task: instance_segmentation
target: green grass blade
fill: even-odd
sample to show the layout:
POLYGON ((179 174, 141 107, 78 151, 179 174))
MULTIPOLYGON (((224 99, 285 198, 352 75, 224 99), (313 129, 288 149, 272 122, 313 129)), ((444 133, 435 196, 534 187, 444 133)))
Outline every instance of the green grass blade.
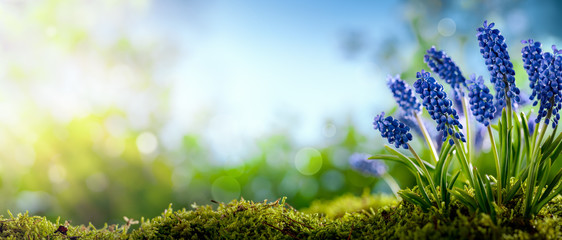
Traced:
POLYGON ((476 178, 476 183, 474 187, 475 189, 475 196, 478 201, 479 206, 481 210, 482 210, 486 213, 490 213, 491 209, 489 203, 492 202, 488 200, 489 198, 487 195, 483 182, 483 181, 477 169, 474 166, 473 171, 476 178))
POLYGON ((558 186, 558 188, 544 199, 540 201, 534 206, 533 213, 535 214, 539 212, 542 207, 555 197, 562 192, 562 186, 558 186))
POLYGON ((416 169, 412 166, 411 165, 409 161, 405 161, 401 158, 393 155, 388 155, 378 154, 370 157, 367 159, 374 160, 381 160, 397 162, 404 165, 408 167, 408 169, 416 171, 414 170, 416 169))
POLYGON ((435 168, 435 174, 434 178, 436 183, 440 183, 445 180, 448 173, 448 168, 450 164, 451 160, 453 156, 451 153, 453 149, 454 148, 450 148, 446 151, 448 152, 445 158, 444 159, 440 159, 435 168))
POLYGON ((553 179, 547 184, 547 187, 543 193, 539 201, 540 202, 544 201, 550 194, 554 188, 559 183, 561 178, 562 178, 562 169, 560 169, 553 179))
POLYGON ((449 144, 448 139, 451 137, 449 136, 443 143, 439 157, 439 161, 441 161, 445 159, 450 151, 453 149, 453 146, 449 144))
POLYGON ((421 207, 424 212, 427 212, 427 208, 428 210, 431 206, 431 204, 427 202, 421 197, 416 194, 410 190, 402 190, 397 193, 405 200, 408 201, 413 204, 418 206, 421 207))
POLYGON ((419 189, 421 193, 423 198, 428 202, 430 203, 432 202, 429 197, 425 189, 425 185, 424 185, 419 173, 416 173, 416 179, 418 186, 419 189))
POLYGON ((517 193, 521 188, 523 182, 527 179, 529 170, 529 166, 527 166, 522 172, 519 177, 519 178, 514 185, 510 188, 504 201, 505 202, 510 201, 517 193))
MULTIPOLYGON (((533 161, 531 164, 529 172, 529 176, 527 182, 525 197, 524 202, 524 217, 528 219, 530 212, 531 214, 532 206, 532 201, 534 193, 535 185, 536 181, 536 177, 538 169, 539 161, 533 161)), ((537 159, 540 159, 541 154, 539 152, 538 155, 537 159)))
POLYGON ((528 128, 528 123, 526 115, 522 112, 521 113, 521 127, 523 130, 523 135, 524 145, 526 152, 528 158, 530 158, 531 152, 530 133, 530 132, 528 128))
POLYGON ((388 146, 385 146, 386 150, 403 160, 405 162, 406 162, 416 170, 416 172, 423 176, 424 176, 424 172, 423 171, 417 163, 410 158, 399 152, 388 146))
POLYGON ((473 212, 476 210, 478 205, 473 196, 472 196, 467 192, 461 189, 455 188, 451 193, 456 199, 460 201, 466 206, 473 212))
POLYGON ((461 172, 462 171, 458 170, 457 171, 450 180, 448 184, 449 191, 450 189, 451 191, 457 179, 461 172))
POLYGON ((558 155, 562 149, 562 135, 561 133, 555 140, 550 143, 548 148, 543 151, 543 159, 540 160, 543 161, 547 159, 548 158, 554 159, 556 160, 558 155))

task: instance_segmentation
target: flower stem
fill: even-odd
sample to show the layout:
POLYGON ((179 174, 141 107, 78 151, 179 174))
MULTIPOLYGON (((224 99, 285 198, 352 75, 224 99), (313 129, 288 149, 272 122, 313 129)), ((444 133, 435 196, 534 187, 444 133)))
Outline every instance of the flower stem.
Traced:
POLYGON ((465 118, 466 122, 466 141, 467 157, 469 162, 471 162, 471 142, 470 133, 469 114, 467 105, 466 101, 466 97, 463 96, 462 99, 462 104, 465 118))
POLYGON ((506 97, 507 107, 506 105, 507 109, 507 115, 508 127, 511 128, 512 126, 512 112, 511 99, 508 97, 506 97))
POLYGON ((493 152, 493 155, 495 159, 497 175, 497 190, 498 206, 501 206, 502 202, 502 184, 501 167, 501 163, 498 157, 497 152, 496 146, 493 134, 490 125, 488 125, 487 128, 491 143, 491 147, 493 152))
POLYGON ((436 150, 433 144, 433 142, 425 126, 422 121, 419 113, 417 113, 416 112, 415 117, 419 126, 424 136, 426 142, 430 150, 431 154, 431 156, 434 161, 433 163, 437 163, 438 162, 438 158, 436 150))
POLYGON ((547 129, 549 124, 547 124, 544 122, 548 119, 550 119, 552 113, 552 109, 550 109, 547 114, 544 121, 543 120, 542 125, 536 127, 539 132, 538 134, 539 134, 537 142, 536 142, 534 147, 533 156, 532 161, 536 155, 537 153, 538 155, 538 150, 540 149, 542 140, 547 129))
POLYGON ((453 137, 452 138, 453 140, 458 153, 458 159, 461 165, 461 168, 466 176, 469 180, 470 186, 474 188, 474 181, 471 167, 467 160, 464 150, 460 142, 457 138, 453 137))
POLYGON ((434 193, 434 197, 439 207, 440 201, 438 198, 438 193, 436 190, 435 185, 431 176, 425 165, 419 156, 413 149, 408 142, 408 148, 410 151, 414 156, 420 165, 421 168, 424 173, 425 176, 426 174, 427 181, 428 181, 432 191, 434 193))

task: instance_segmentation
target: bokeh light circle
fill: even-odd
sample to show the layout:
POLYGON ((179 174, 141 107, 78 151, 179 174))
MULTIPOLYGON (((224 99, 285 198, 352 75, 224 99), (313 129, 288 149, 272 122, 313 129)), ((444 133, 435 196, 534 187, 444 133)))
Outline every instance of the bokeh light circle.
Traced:
POLYGON ((150 154, 156 150, 158 146, 158 141, 156 137, 153 133, 149 132, 143 132, 137 137, 136 142, 138 148, 140 152, 147 155, 150 154))
POLYGON ((322 157, 321 153, 317 150, 309 147, 306 147, 299 150, 295 156, 295 167, 301 174, 306 175, 312 175, 318 172, 322 166, 322 157))
POLYGON ((337 130, 337 129, 335 125, 331 123, 327 123, 324 127, 324 136, 328 138, 332 137, 336 134, 337 130))
POLYGON ((445 37, 452 36, 456 31, 456 24, 454 20, 450 18, 444 18, 440 20, 438 24, 438 33, 445 37))

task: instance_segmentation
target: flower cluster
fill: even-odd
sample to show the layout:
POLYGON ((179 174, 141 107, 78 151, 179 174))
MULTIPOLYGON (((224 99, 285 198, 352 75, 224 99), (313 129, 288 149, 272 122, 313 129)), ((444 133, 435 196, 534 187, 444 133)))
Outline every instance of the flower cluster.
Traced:
POLYGON ((540 108, 535 122, 538 123, 543 118, 545 118, 544 123, 549 125, 550 116, 554 116, 552 124, 553 129, 557 124, 560 117, 559 111, 562 107, 561 101, 562 99, 562 56, 559 55, 562 51, 558 51, 554 45, 553 48, 553 54, 547 52, 543 54, 543 60, 539 70, 540 72, 539 79, 535 87, 537 90, 537 99, 535 103, 540 100, 540 108))
POLYGON ((507 45, 504 38, 498 29, 493 28, 494 23, 487 24, 486 20, 482 27, 478 28, 478 32, 477 36, 479 41, 480 51, 491 74, 491 82, 495 85, 497 105, 501 107, 505 107, 507 102, 514 103, 510 100, 515 100, 515 102, 519 102, 519 96, 520 90, 515 85, 515 73, 507 49, 507 45))
POLYGON ((440 78, 450 84, 455 92, 455 97, 463 96, 463 91, 462 93, 461 86, 466 87, 466 81, 459 68, 451 59, 448 55, 440 50, 438 52, 434 46, 429 49, 424 57, 424 61, 430 68, 433 72, 438 74, 440 78))
POLYGON ((412 116, 416 114, 421 111, 421 105, 409 85, 402 80, 398 75, 394 77, 389 76, 387 83, 392 92, 394 97, 400 108, 405 111, 407 116, 412 116))
POLYGON ((365 153, 353 153, 349 158, 349 163, 352 169, 353 169, 366 175, 381 176, 386 173, 388 168, 386 164, 381 161, 375 160, 371 160, 367 159, 372 156, 365 153))
POLYGON ((387 139, 390 144, 394 144, 396 148, 403 147, 404 149, 408 149, 408 141, 412 140, 412 136, 409 132, 410 128, 403 123, 397 120, 390 116, 384 118, 384 111, 382 113, 374 118, 373 126, 375 130, 379 130, 381 132, 381 136, 387 139))
POLYGON ((432 70, 451 86, 455 96, 454 102, 448 99, 443 87, 430 73, 423 70, 417 73, 417 79, 412 87, 421 98, 420 102, 437 125, 437 134, 429 134, 421 119, 420 103, 412 95, 412 90, 398 77, 389 79, 388 84, 401 108, 408 114, 415 114, 416 125, 407 126, 412 120, 401 122, 390 117, 385 117, 383 113, 375 118, 374 125, 391 144, 408 149, 413 157, 408 156, 386 145, 389 154, 380 154, 370 157, 364 154, 356 154, 348 160, 354 169, 370 175, 379 175, 387 169, 365 159, 384 160, 403 163, 416 179, 418 190, 404 189, 396 192, 401 198, 420 207, 423 211, 448 210, 453 198, 472 210, 488 214, 497 224, 498 209, 509 208, 514 200, 521 198, 523 217, 528 220, 539 213, 544 206, 562 192, 562 180, 559 176, 554 178, 548 174, 562 147, 561 135, 556 132, 562 106, 562 51, 553 46, 551 52, 543 52, 541 44, 530 39, 521 42, 525 45, 522 50, 523 65, 529 77, 532 94, 529 98, 515 86, 515 73, 507 51, 505 40, 493 23, 488 24, 486 20, 477 35, 481 52, 491 76, 496 94, 494 98, 481 76, 472 75, 466 82, 459 69, 443 51, 438 51, 433 47, 427 51, 424 60, 432 70), (419 128, 427 143, 429 155, 419 155, 408 143, 412 138, 410 128, 419 128), (473 160, 488 160, 494 158, 496 173, 493 178, 487 173, 483 176, 473 160), (523 112, 517 113, 516 107, 532 100, 534 106, 541 104, 534 121, 527 121, 532 116, 523 112), (492 153, 478 156, 473 155, 483 142, 487 131, 492 153), (467 138, 462 134, 457 112, 463 112, 466 118, 467 138), (470 112, 480 124, 471 133, 469 116, 470 112), (468 110, 462 87, 468 85, 470 111, 468 110), (432 145, 435 135, 444 145, 438 150, 432 145), (498 124, 492 127, 490 123, 500 113, 498 124), (452 154, 458 162, 457 168, 451 164, 452 154), (459 186, 457 179, 460 175, 466 180, 459 186), (453 176, 449 170, 452 165, 455 169, 453 176), (547 132, 550 124, 555 131, 547 132), (514 179, 519 184, 510 184, 514 179), (455 109, 461 105, 462 109, 455 109), (523 145, 525 150, 520 151, 523 145))
POLYGON ((530 84, 529 85, 532 91, 532 93, 529 99, 532 100, 536 97, 538 89, 537 89, 540 72, 539 72, 543 58, 541 46, 541 42, 535 42, 532 39, 520 41, 524 44, 529 44, 523 47, 521 52, 523 61, 524 67, 529 77, 530 84))
POLYGON ((476 78, 474 74, 470 76, 469 84, 469 91, 468 95, 470 99, 469 103, 470 103, 471 108, 470 108, 477 121, 487 126, 489 125, 489 121, 493 119, 496 109, 493 102, 493 95, 491 94, 489 89, 484 83, 482 76, 476 78))
MULTIPOLYGON (((447 98, 447 94, 443 91, 443 86, 436 81, 433 77, 431 77, 429 72, 422 71, 417 73, 418 80, 414 83, 415 90, 423 100, 422 103, 433 120, 437 121, 437 131, 443 132, 442 141, 445 141, 449 135, 464 142, 467 141, 466 140, 463 134, 454 130, 454 126, 458 126, 459 130, 463 128, 459 121, 458 122, 459 117, 456 111, 452 107, 452 102, 447 98)), ((449 139, 452 146, 454 143, 453 139, 449 139)))

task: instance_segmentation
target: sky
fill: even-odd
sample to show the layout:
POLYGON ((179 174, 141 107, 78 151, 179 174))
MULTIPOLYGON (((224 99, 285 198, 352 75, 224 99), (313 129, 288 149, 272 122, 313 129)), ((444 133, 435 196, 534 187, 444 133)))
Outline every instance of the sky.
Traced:
MULTIPOLYGON (((232 144, 250 142, 272 131, 288 128, 298 143, 303 145, 317 143, 336 134, 338 124, 325 125, 328 118, 342 125, 349 117, 353 119, 360 129, 371 129, 372 119, 377 112, 388 108, 390 92, 376 90, 385 87, 385 79, 390 73, 369 62, 351 61, 345 56, 341 46, 343 34, 350 29, 366 29, 398 36, 403 39, 412 38, 404 25, 403 6, 397 2, 387 1, 376 3, 369 1, 360 1, 354 4, 337 3, 326 3, 322 1, 282 1, 274 2, 254 1, 210 1, 204 4, 193 1, 180 2, 167 0, 155 4, 151 10, 150 24, 161 27, 160 31, 174 39, 181 47, 181 56, 171 75, 176 83, 172 96, 173 111, 175 115, 172 121, 181 122, 184 130, 193 132, 199 114, 208 113, 208 127, 205 133, 212 145, 222 149, 227 148, 242 149, 248 146, 232 144)), ((374 36, 373 42, 380 41, 374 36)))

